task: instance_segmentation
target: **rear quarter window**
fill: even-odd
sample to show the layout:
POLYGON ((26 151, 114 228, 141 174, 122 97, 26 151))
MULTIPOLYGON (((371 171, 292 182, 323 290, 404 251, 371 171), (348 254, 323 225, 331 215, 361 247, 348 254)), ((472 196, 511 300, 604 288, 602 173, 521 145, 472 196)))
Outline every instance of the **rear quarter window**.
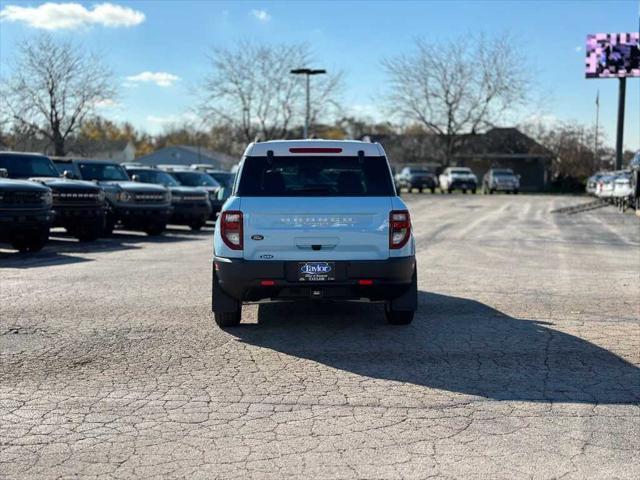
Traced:
POLYGON ((236 192, 237 196, 269 196, 292 197, 319 196, 394 196, 395 193, 386 157, 330 157, 296 156, 294 157, 245 157, 236 192))

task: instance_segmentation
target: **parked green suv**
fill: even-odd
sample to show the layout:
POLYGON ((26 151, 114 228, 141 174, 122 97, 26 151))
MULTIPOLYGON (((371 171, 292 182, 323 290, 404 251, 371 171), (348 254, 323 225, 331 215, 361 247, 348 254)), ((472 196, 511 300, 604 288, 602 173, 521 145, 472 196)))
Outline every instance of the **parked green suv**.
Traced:
POLYGON ((160 235, 165 229, 172 212, 170 191, 162 186, 135 182, 131 180, 124 168, 119 163, 108 161, 76 159, 59 159, 55 159, 58 170, 68 177, 79 178, 92 181, 104 189, 107 201, 107 215, 105 231, 110 234, 118 223, 131 230, 141 230, 150 235, 160 235))

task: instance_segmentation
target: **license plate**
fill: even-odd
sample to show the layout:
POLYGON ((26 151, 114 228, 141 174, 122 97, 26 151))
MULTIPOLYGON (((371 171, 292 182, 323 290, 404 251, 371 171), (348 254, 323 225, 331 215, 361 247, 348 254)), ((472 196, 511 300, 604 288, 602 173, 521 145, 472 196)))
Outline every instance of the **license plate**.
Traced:
POLYGON ((331 281, 335 280, 335 262, 298 262, 298 281, 303 282, 316 282, 331 281))

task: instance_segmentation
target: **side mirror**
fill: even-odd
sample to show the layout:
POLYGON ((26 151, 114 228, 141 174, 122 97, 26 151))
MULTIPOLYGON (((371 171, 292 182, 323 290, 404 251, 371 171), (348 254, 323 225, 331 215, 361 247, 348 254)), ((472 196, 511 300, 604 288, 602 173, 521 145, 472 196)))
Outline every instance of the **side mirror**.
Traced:
POLYGON ((62 176, 64 178, 71 179, 75 178, 74 177, 73 173, 69 170, 64 170, 62 176))
POLYGON ((0 178, 8 178, 8 173, 7 169, 3 168, 0 168, 0 178))
POLYGON ((140 178, 139 175, 135 175, 134 173, 131 178, 133 182, 140 182, 140 178))

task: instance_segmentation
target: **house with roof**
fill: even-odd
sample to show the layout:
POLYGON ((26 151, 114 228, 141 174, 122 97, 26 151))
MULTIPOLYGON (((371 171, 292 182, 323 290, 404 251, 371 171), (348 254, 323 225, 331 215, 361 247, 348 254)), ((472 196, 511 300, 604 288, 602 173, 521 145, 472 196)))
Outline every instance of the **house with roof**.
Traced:
POLYGON ((462 136, 460 147, 454 155, 452 165, 470 167, 480 180, 487 171, 492 168, 511 168, 520 178, 521 191, 541 191, 548 187, 552 179, 552 168, 553 154, 547 149, 530 137, 515 128, 494 128, 482 134, 470 134, 462 136))
POLYGON ((214 168, 227 169, 236 164, 239 160, 229 155, 202 147, 186 145, 176 145, 159 149, 149 154, 136 158, 135 162, 151 166, 167 164, 189 166, 195 164, 205 164, 210 165, 214 168))

